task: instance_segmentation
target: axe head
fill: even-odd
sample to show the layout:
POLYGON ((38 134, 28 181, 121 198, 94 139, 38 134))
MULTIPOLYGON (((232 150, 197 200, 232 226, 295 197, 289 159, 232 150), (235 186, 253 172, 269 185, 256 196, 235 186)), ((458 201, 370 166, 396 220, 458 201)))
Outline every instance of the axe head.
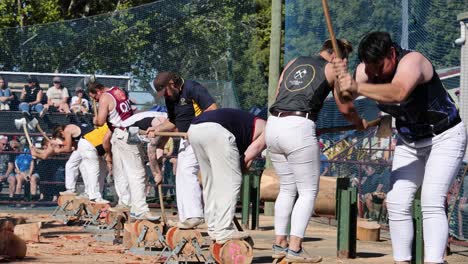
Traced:
POLYGON ((133 127, 128 127, 128 136, 127 143, 133 145, 137 145, 142 143, 142 142, 139 135, 139 127, 131 126, 133 127))
POLYGON ((35 118, 32 119, 32 120, 28 122, 27 127, 28 125, 29 130, 33 131, 37 129, 36 128, 38 124, 38 120, 35 118))
POLYGON ((390 115, 385 115, 381 117, 375 136, 381 138, 386 138, 390 137, 393 133, 392 126, 392 116, 390 115))
POLYGON ((16 119, 14 120, 15 126, 18 130, 22 129, 23 126, 27 124, 26 118, 19 118, 21 119, 16 119))

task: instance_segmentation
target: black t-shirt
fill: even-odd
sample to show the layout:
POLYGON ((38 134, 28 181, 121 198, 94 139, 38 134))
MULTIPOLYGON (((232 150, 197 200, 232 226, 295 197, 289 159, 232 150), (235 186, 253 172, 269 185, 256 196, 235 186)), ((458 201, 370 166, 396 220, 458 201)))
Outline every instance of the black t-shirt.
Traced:
POLYGON ((34 87, 30 87, 27 85, 24 87, 26 92, 23 100, 28 103, 33 102, 37 99, 37 94, 40 92, 38 91, 42 91, 42 88, 38 85, 34 87))
POLYGON ((206 88, 200 84, 194 81, 186 80, 183 85, 182 91, 177 99, 173 100, 166 98, 165 101, 168 111, 168 117, 170 122, 174 123, 177 128, 180 132, 186 132, 188 129, 193 118, 199 115, 206 109, 210 106, 215 103, 214 99, 208 92, 206 88))
POLYGON ((322 107, 325 99, 331 91, 331 89, 326 78, 325 72, 325 68, 328 62, 319 56, 303 56, 298 58, 289 66, 283 72, 283 79, 280 85, 277 97, 275 102, 270 108, 271 113, 275 112, 299 111, 312 113, 317 115, 322 107))
POLYGON ((247 148, 252 143, 254 134, 255 122, 258 117, 252 114, 242 110, 225 108, 221 108, 216 110, 208 111, 193 119, 192 124, 197 124, 201 123, 210 122, 216 123, 222 126, 229 131, 235 136, 236 140, 236 144, 240 155, 243 155, 247 148))

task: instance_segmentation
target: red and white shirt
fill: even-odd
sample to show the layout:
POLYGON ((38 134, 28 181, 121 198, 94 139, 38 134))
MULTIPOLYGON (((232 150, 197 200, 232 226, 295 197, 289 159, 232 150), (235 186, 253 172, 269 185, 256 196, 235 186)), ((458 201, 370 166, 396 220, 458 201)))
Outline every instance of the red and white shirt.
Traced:
POLYGON ((118 87, 114 86, 105 92, 113 97, 115 107, 109 112, 107 120, 109 126, 113 131, 113 128, 120 128, 124 127, 122 122, 133 115, 133 111, 128 97, 123 90, 118 87))

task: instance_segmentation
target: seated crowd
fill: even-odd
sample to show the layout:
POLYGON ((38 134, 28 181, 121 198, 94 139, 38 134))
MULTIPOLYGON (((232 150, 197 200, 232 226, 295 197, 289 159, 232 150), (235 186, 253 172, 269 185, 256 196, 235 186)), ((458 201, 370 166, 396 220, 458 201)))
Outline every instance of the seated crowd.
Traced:
POLYGON ((26 84, 22 88, 18 96, 16 96, 13 89, 9 87, 8 82, 4 77, 0 76, 0 111, 18 110, 24 113, 30 113, 31 111, 39 113, 41 117, 50 112, 71 113, 81 113, 86 114, 90 112, 90 104, 88 98, 85 94, 83 88, 78 86, 74 88, 74 95, 70 93, 68 89, 63 84, 61 78, 57 76, 53 78, 53 83, 45 92, 36 77, 29 77, 25 80, 26 84))
MULTIPOLYGON (((68 154, 45 159, 33 158, 25 136, 10 136, 0 135, 0 193, 5 197, 8 192, 8 198, 13 204, 19 205, 18 201, 43 201, 56 202, 60 192, 65 191, 65 173, 68 154)), ((26 117, 30 118, 32 112, 36 112, 41 119, 48 113, 62 113, 86 119, 86 115, 91 114, 93 110, 87 95, 82 87, 75 87, 71 99, 69 90, 63 84, 61 78, 57 76, 53 78, 53 83, 45 92, 36 77, 28 77, 25 84, 16 97, 14 89, 10 88, 6 79, 0 75, 0 111, 21 111, 26 117)), ((165 174, 170 174, 174 171, 175 159, 171 157, 174 151, 171 139, 165 154, 164 163, 168 163, 163 168, 165 174)), ((50 144, 45 137, 31 137, 34 145, 33 153, 38 150, 46 151, 50 144)), ((174 187, 165 187, 165 194, 174 195, 174 187)), ((173 179, 168 175, 166 179, 168 184, 173 184, 173 179)), ((152 192, 148 186, 147 193, 152 192)), ((57 125, 49 124, 49 127, 57 125)), ((43 121, 47 123, 48 118, 43 121)))

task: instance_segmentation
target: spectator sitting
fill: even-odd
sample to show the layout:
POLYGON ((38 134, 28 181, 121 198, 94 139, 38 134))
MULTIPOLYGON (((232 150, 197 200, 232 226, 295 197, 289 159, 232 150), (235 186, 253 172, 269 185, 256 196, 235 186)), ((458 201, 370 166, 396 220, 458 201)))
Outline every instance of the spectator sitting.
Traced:
POLYGON ((53 85, 47 91, 47 103, 44 107, 44 111, 41 115, 41 118, 47 111, 54 112, 71 113, 68 104, 68 100, 69 96, 68 89, 62 85, 60 77, 57 76, 53 78, 53 85))
MULTIPOLYGON (((9 185, 9 198, 12 199, 14 198, 15 187, 16 185, 16 181, 14 173, 14 161, 15 155, 4 153, 0 153, 0 186, 1 186, 4 181, 8 181, 9 185)), ((9 149, 8 144, 8 140, 6 136, 1 135, 0 138, 0 151, 8 151, 9 149)), ((2 188, 0 187, 0 192, 2 188)))
MULTIPOLYGON (((33 176, 37 179, 41 178, 40 187, 41 193, 40 197, 40 201, 45 200, 51 200, 52 202, 56 202, 61 191, 65 191, 65 186, 63 185, 57 184, 57 182, 61 182, 65 183, 65 164, 67 160, 61 159, 54 159, 56 160, 48 159, 43 160, 39 159, 36 162, 35 170, 33 176), (49 183, 42 183, 45 182, 56 182, 51 184, 49 183)), ((40 147, 45 151, 49 147, 50 143, 47 139, 43 138, 42 142, 40 147)))
POLYGON ((39 83, 36 77, 28 77, 28 84, 23 87, 20 98, 21 102, 18 109, 28 116, 30 116, 30 111, 34 110, 39 113, 43 113, 44 107, 41 103, 43 96, 43 91, 39 84, 39 83))
POLYGON ((37 184, 39 180, 38 175, 33 175, 34 167, 34 163, 31 155, 28 148, 24 148, 24 153, 17 156, 15 160, 16 176, 17 183, 16 188, 16 193, 17 195, 21 194, 21 189, 24 182, 29 182, 30 190, 25 187, 25 198, 29 198, 27 193, 29 193, 32 199, 37 200, 38 196, 36 195, 37 189, 37 184))
POLYGON ((0 76, 0 111, 7 110, 7 111, 10 110, 10 103, 14 98, 13 94, 8 86, 8 84, 6 80, 4 78, 0 76))
POLYGON ((88 113, 89 111, 89 101, 85 98, 84 97, 84 91, 82 87, 77 87, 75 91, 76 95, 72 97, 70 105, 71 111, 74 113, 88 113))
POLYGON ((390 172, 388 168, 382 167, 378 170, 375 169, 367 165, 365 170, 368 176, 360 183, 364 194, 365 206, 367 210, 367 214, 368 218, 380 220, 382 211, 383 213, 386 206, 385 205, 386 194, 389 184, 390 172))

